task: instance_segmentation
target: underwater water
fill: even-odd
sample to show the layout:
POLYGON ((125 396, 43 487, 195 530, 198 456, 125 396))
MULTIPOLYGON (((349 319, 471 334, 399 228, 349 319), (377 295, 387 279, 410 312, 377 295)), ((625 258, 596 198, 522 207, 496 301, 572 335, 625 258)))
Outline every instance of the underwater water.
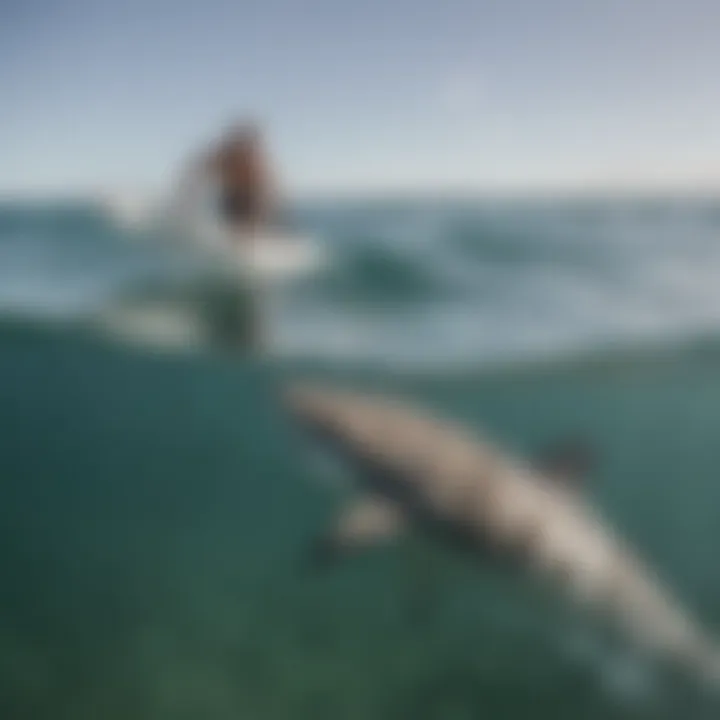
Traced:
POLYGON ((353 559, 324 576, 308 572, 305 550, 343 495, 317 482, 278 403, 278 390, 295 379, 308 376, 399 395, 469 425, 525 455, 562 436, 584 436, 594 447, 599 460, 584 490, 711 633, 720 631, 720 575, 715 553, 720 541, 717 428, 720 424, 720 285, 720 204, 695 200, 414 202, 321 204, 297 209, 297 222, 327 245, 328 264, 278 291, 273 308, 270 357, 247 357, 206 334, 202 307, 216 291, 193 253, 148 243, 89 206, 5 206, 0 212, 0 717, 12 718, 530 718, 712 718, 718 712, 664 686, 632 693, 632 669, 603 672, 602 663, 568 651, 571 623, 521 584, 510 583, 417 535, 353 559), (158 311, 154 346, 146 334, 112 333, 130 301, 141 308, 149 287, 158 311))

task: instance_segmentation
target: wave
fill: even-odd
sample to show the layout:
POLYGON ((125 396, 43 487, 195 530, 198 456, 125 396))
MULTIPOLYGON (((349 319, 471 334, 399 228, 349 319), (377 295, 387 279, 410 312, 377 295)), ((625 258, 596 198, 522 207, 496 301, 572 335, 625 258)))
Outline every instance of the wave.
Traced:
MULTIPOLYGON (((578 203, 574 204, 407 202, 305 208, 293 215, 299 232, 324 237, 332 244, 332 261, 317 273, 278 291, 271 318, 275 352, 287 358, 344 363, 380 363, 400 368, 482 365, 604 353, 606 348, 684 346, 701 337, 713 337, 720 326, 720 291, 716 280, 720 267, 720 212, 714 203, 578 203)), ((195 252, 169 243, 144 243, 89 207, 0 210, 0 313, 7 317, 53 318, 86 323, 97 317, 114 326, 157 328, 158 335, 207 337, 209 306, 218 307, 218 277, 210 276, 195 252)))
MULTIPOLYGON (((364 355, 348 344, 344 351, 328 352, 327 348, 315 353, 300 352, 277 341, 263 351, 262 359, 280 362, 285 368, 304 372, 361 376, 381 372, 389 378, 394 376, 403 380, 427 378, 461 380, 471 378, 514 376, 542 373, 560 374, 622 372, 645 372, 651 369, 681 367, 688 371, 720 365, 720 330, 673 338, 658 338, 653 341, 608 342, 532 354, 518 354, 497 358, 471 357, 446 361, 418 358, 414 361, 390 356, 364 355)), ((0 315, 0 343, 7 349, 28 344, 63 343, 89 343, 144 353, 187 356, 233 352, 239 357, 246 357, 247 346, 238 340, 233 324, 237 316, 224 323, 219 316, 210 321, 199 305, 175 305, 159 303, 118 308, 93 322, 42 317, 0 315)))

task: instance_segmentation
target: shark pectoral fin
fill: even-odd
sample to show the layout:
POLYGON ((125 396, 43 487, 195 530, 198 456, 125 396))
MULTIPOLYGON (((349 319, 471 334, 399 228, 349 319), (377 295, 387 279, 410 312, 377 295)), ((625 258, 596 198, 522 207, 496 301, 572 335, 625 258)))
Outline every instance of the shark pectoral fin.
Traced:
POLYGON ((574 439, 556 443, 542 450, 535 459, 535 467, 546 476, 568 486, 582 486, 587 475, 595 464, 595 457, 592 448, 583 441, 574 439))
POLYGON ((363 496, 342 509, 336 517, 329 531, 315 540, 310 552, 312 566, 325 566, 351 553, 391 539, 401 534, 406 526, 406 518, 402 511, 393 503, 383 498, 375 496, 363 496))

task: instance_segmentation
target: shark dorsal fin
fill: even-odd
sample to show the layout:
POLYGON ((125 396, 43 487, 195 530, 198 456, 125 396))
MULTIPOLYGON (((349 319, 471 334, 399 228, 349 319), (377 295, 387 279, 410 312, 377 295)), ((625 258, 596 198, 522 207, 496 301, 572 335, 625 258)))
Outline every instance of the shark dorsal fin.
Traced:
POLYGON ((544 448, 536 455, 534 466, 547 477, 570 487, 581 486, 585 485, 585 479, 595 464, 595 459, 593 450, 585 441, 576 439, 568 439, 552 444, 544 448))

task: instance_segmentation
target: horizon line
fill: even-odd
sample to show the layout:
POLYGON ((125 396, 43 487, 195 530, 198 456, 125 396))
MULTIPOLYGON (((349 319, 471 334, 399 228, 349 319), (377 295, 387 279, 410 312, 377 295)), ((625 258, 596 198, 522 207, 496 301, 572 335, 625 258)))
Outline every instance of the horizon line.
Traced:
MULTIPOLYGON (((469 186, 465 185, 386 187, 344 187, 285 190, 284 199, 288 202, 347 200, 453 199, 576 198, 594 197, 612 199, 616 198, 701 197, 720 197, 720 181, 712 184, 703 183, 665 184, 578 183, 565 185, 526 185, 506 184, 469 186)), ((114 199, 128 199, 151 200, 164 198, 167 194, 154 186, 125 184, 114 186, 104 185, 93 188, 0 188, 0 203, 13 202, 101 202, 114 199)))

